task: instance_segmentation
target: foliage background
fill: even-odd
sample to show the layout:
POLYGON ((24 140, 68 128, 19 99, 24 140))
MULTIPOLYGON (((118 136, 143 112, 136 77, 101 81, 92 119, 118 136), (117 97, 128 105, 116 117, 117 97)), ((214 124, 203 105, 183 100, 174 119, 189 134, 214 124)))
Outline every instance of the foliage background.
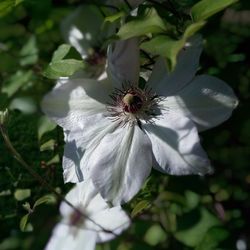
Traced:
MULTIPOLYGON (((249 171, 250 153, 250 125, 249 110, 250 85, 249 81, 250 73, 249 43, 250 31, 250 4, 248 0, 242 0, 225 11, 220 13, 209 19, 208 24, 201 31, 206 41, 204 51, 201 58, 199 73, 206 73, 217 76, 232 86, 240 100, 239 106, 229 120, 222 125, 209 131, 201 133, 202 143, 215 167, 215 174, 206 177, 190 176, 177 177, 164 175, 153 171, 143 189, 133 201, 124 207, 133 218, 133 225, 125 234, 114 241, 98 246, 98 249, 140 250, 157 249, 194 249, 198 250, 221 249, 228 250, 233 249, 244 250, 250 248, 250 228, 249 224, 250 212, 250 175, 249 171)), ((14 7, 14 1, 0 1, 0 111, 7 107, 11 110, 7 128, 13 144, 29 164, 54 187, 64 194, 71 188, 70 184, 63 185, 60 162, 63 150, 63 139, 61 129, 52 125, 45 120, 39 106, 42 97, 55 83, 42 76, 42 71, 50 61, 52 53, 63 41, 60 31, 60 21, 84 1, 76 0, 46 0, 40 1, 26 0, 14 7), (13 3, 5 6, 4 2, 13 3)), ((28 174, 11 155, 0 137, 0 250, 15 249, 19 250, 34 249, 43 249, 58 218, 58 200, 28 174), (20 229, 20 220, 24 217, 29 220, 27 225, 20 229), (41 205, 33 207, 38 199, 41 205)), ((186 8, 194 4, 197 0, 176 0, 171 2, 178 8, 186 8)))

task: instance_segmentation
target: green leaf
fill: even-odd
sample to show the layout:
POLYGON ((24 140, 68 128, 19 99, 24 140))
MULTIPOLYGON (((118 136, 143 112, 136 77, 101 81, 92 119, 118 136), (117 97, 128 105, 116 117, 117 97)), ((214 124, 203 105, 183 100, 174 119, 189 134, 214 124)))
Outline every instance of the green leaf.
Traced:
POLYGON ((20 230, 23 232, 25 232, 27 227, 28 220, 29 216, 29 214, 27 214, 23 216, 20 221, 20 225, 18 226, 20 226, 20 230))
POLYGON ((45 203, 46 204, 52 204, 56 203, 56 199, 54 195, 49 194, 47 195, 46 195, 42 197, 37 200, 36 201, 34 204, 33 209, 38 206, 40 206, 40 205, 45 203))
POLYGON ((165 241, 167 236, 165 232, 159 225, 155 224, 156 225, 151 226, 146 233, 144 238, 147 243, 153 246, 155 246, 160 243, 165 241))
POLYGON ((20 90, 24 85, 28 84, 31 80, 33 75, 32 71, 24 71, 18 70, 15 74, 10 77, 3 85, 2 90, 2 92, 7 94, 9 98, 10 97, 13 96, 16 92, 20 90))
POLYGON ((143 200, 138 203, 136 205, 132 211, 131 216, 132 218, 136 216, 140 213, 145 209, 147 209, 151 206, 150 202, 146 201, 147 200, 143 200))
POLYGON ((205 21, 198 21, 200 22, 196 22, 189 25, 186 29, 183 35, 183 39, 185 39, 185 40, 192 36, 203 27, 206 23, 205 21))
POLYGON ((191 14, 195 22, 198 21, 204 20, 220 11, 224 9, 230 5, 238 1, 239 0, 203 0, 195 4, 191 9, 191 14))
POLYGON ((60 158, 58 154, 57 153, 53 158, 52 156, 52 159, 51 159, 45 163, 48 165, 55 164, 55 163, 59 163, 60 162, 60 158))
POLYGON ((166 58, 169 66, 171 72, 173 70, 177 62, 177 56, 179 52, 185 44, 185 40, 183 39, 179 40, 175 40, 169 37, 169 36, 160 35, 148 41, 143 43, 142 42, 141 47, 142 49, 147 51, 148 52, 156 55, 160 55, 166 58))
POLYGON ((85 68, 85 64, 82 61, 74 59, 65 59, 59 61, 51 62, 48 67, 47 67, 43 73, 44 76, 51 79, 56 79, 60 77, 65 77, 73 75, 76 72, 80 70, 85 68))
POLYGON ((30 97, 21 97, 13 99, 9 106, 10 109, 14 110, 16 109, 21 111, 22 113, 29 114, 35 113, 37 109, 37 105, 34 99, 30 97))
POLYGON ((72 47, 68 44, 63 44, 59 46, 57 50, 53 53, 52 60, 52 62, 54 62, 62 60, 69 52, 71 48, 72 47))
POLYGON ((217 249, 218 244, 228 238, 229 234, 230 235, 228 231, 224 228, 220 227, 212 227, 211 230, 210 228, 202 240, 201 238, 200 244, 194 249, 197 250, 212 250, 217 249))
POLYGON ((50 140, 44 143, 40 146, 40 150, 41 152, 43 151, 50 150, 54 150, 55 148, 56 141, 54 139, 50 139, 50 140))
POLYGON ((36 63, 38 59, 38 50, 36 42, 36 40, 35 36, 31 36, 27 42, 23 47, 20 52, 21 59, 20 60, 20 64, 23 66, 28 65, 32 65, 36 63))
POLYGON ((205 236, 209 229, 220 224, 219 220, 212 214, 207 210, 205 208, 201 208, 200 210, 196 209, 184 215, 178 220, 177 227, 177 231, 174 236, 178 240, 184 244, 188 246, 193 247, 197 246, 200 242, 201 239, 205 236))
POLYGON ((105 17, 104 22, 111 22, 111 23, 116 21, 120 19, 120 18, 125 16, 127 14, 123 11, 119 11, 121 12, 118 12, 112 15, 105 17))
POLYGON ((46 116, 43 116, 39 119, 38 124, 38 140, 40 141, 43 135, 48 132, 54 130, 56 128, 57 124, 55 123, 46 116))
POLYGON ((0 17, 5 15, 9 13, 8 12, 12 10, 12 8, 13 8, 22 2, 24 0, 1 0, 0 5, 0 17))
POLYGON ((15 194, 14 192, 14 196, 17 201, 21 201, 28 198, 28 196, 29 198, 31 194, 31 190, 29 189, 16 189, 15 194))
POLYGON ((119 30, 117 34, 118 35, 120 39, 127 39, 133 37, 149 34, 161 33, 165 31, 166 27, 166 26, 163 21, 154 8, 146 8, 143 13, 142 16, 136 17, 135 17, 130 21, 124 24, 119 30))
POLYGON ((73 75, 76 72, 81 69, 85 69, 85 65, 81 58, 79 54, 74 48, 67 44, 63 44, 58 47, 58 48, 53 54, 51 63, 48 66, 44 71, 43 74, 46 77, 52 79, 57 79, 61 77, 65 77, 73 75), (68 58, 69 56, 74 57, 72 58, 68 58), (65 59, 66 55, 68 57, 65 59), (74 59, 77 58, 79 59, 74 59))

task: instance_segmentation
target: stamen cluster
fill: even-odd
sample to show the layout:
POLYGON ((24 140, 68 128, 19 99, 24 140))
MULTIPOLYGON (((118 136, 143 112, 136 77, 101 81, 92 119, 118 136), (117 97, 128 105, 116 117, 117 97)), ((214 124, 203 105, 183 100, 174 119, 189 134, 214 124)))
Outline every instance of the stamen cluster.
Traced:
POLYGON ((146 87, 143 89, 131 85, 127 85, 122 87, 122 89, 116 89, 111 96, 110 94, 111 100, 112 98, 112 103, 108 104, 107 108, 110 114, 111 118, 115 121, 119 121, 121 126, 125 126, 126 124, 133 125, 136 123, 140 126, 142 119, 146 122, 150 122, 151 118, 157 115, 156 112, 160 97, 151 91, 153 90, 146 87))

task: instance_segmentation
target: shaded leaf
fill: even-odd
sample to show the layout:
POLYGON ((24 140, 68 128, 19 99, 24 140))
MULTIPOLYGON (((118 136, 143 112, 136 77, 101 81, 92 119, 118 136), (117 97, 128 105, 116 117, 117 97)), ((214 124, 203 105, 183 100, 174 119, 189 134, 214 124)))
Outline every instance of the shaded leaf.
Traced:
POLYGON ((48 132, 54 130, 56 128, 57 124, 55 123, 46 116, 43 116, 39 119, 38 124, 38 140, 40 141, 43 135, 48 132))
POLYGON ((194 249, 197 250, 212 250, 216 249, 220 242, 221 242, 228 238, 229 234, 229 233, 226 229, 219 227, 214 227, 210 229, 209 229, 205 236, 204 237, 200 242, 200 244, 194 249))
POLYGON ((188 246, 193 247, 197 246, 200 242, 200 241, 206 234, 209 229, 220 224, 219 220, 212 214, 207 210, 205 208, 201 208, 192 211, 182 216, 178 221, 177 232, 174 234, 175 238, 184 244, 188 246))

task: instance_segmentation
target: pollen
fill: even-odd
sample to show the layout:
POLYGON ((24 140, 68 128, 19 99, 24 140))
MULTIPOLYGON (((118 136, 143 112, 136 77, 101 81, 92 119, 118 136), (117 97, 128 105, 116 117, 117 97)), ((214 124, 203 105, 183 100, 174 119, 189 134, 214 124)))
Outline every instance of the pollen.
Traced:
POLYGON ((123 98, 122 100, 124 108, 124 111, 127 112, 131 113, 135 113, 142 108, 143 105, 143 101, 139 96, 132 93, 127 93, 123 98))

